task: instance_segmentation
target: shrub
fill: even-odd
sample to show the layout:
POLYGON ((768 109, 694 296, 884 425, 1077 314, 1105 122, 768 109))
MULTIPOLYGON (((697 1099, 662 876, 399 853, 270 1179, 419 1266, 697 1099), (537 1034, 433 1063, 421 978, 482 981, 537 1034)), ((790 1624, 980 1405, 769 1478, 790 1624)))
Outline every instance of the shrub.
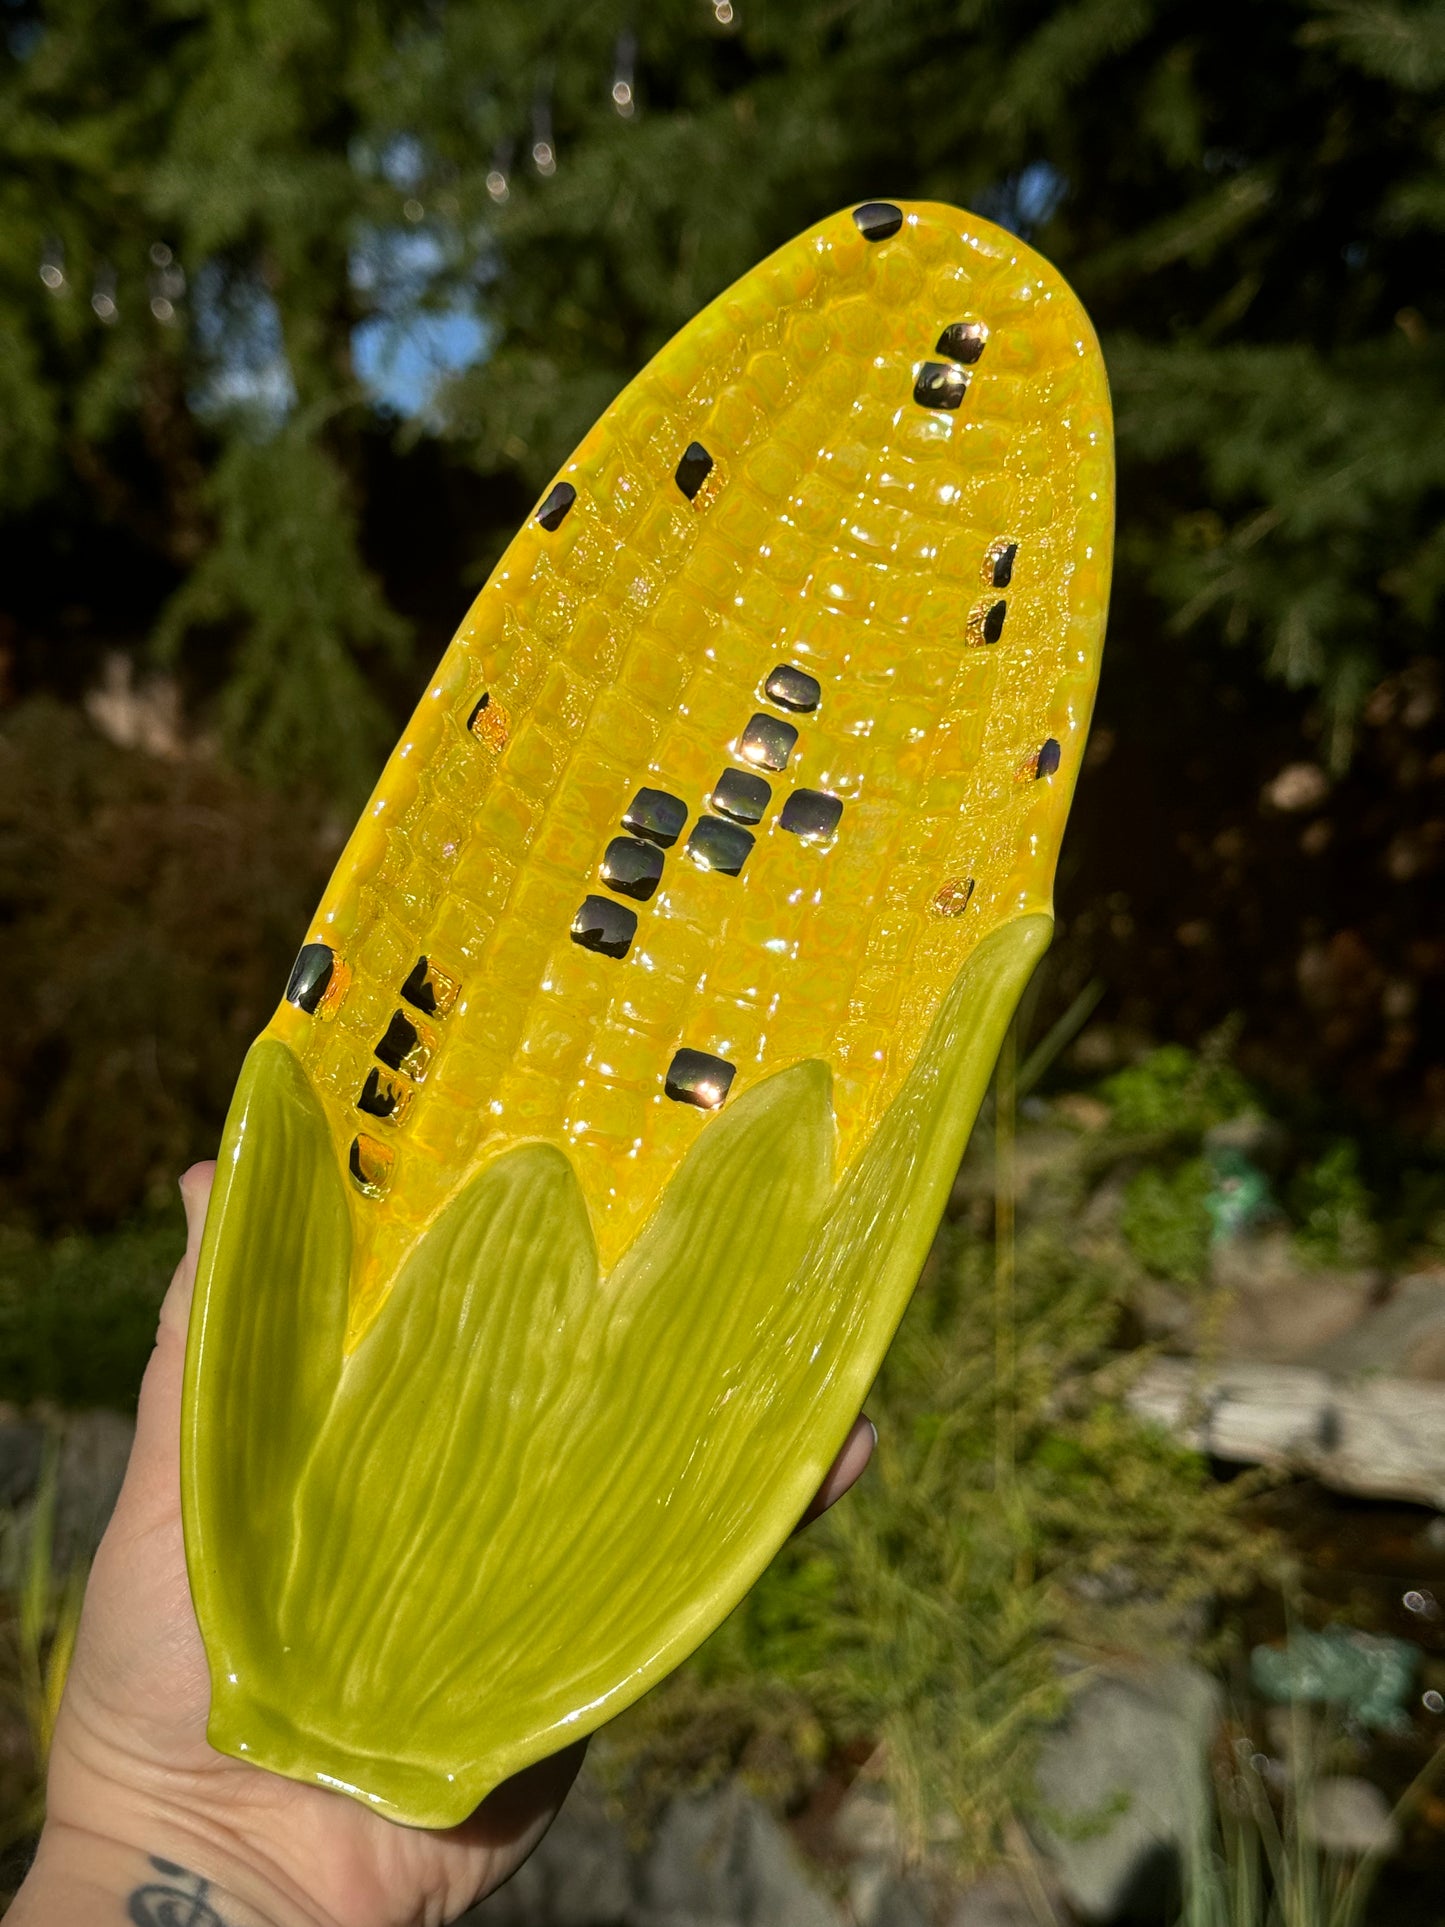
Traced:
POLYGON ((1194 1157, 1170 1169, 1148 1164, 1132 1178, 1126 1191, 1121 1218, 1121 1229, 1140 1262, 1155 1275, 1197 1285, 1206 1278, 1213 1225, 1208 1203, 1217 1182, 1216 1172, 1207 1160, 1194 1157))
POLYGON ((7 1012, 7 1047, 0 1061, 0 1216, 48 1229, 114 1226, 152 1198, 165 1198, 184 1165, 214 1149, 241 1056, 278 997, 335 848, 314 800, 261 793, 219 763, 200 756, 164 760, 113 747, 73 712, 39 699, 7 713, 0 725, 0 928, 0 1000, 7 1012))
POLYGON ((132 1408, 154 1339, 160 1302, 185 1243, 179 1202, 170 1214, 157 1213, 129 1228, 102 1237, 75 1234, 47 1243, 24 1231, 0 1229, 0 1398, 24 1404, 42 1398, 73 1407, 98 1405, 132 1408))

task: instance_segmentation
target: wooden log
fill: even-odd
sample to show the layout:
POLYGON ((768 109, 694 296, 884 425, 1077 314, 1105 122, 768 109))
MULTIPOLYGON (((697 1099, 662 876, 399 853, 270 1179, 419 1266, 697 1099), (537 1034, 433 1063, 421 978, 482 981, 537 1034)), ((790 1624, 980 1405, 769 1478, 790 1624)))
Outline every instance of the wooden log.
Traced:
POLYGON ((1309 1474, 1334 1490, 1371 1497, 1409 1500, 1445 1509, 1445 1387, 1388 1377, 1339 1380, 1312 1368, 1243 1361, 1205 1367, 1196 1360, 1162 1357, 1147 1366, 1128 1394, 1129 1407, 1197 1448, 1230 1463, 1282 1466, 1309 1474))

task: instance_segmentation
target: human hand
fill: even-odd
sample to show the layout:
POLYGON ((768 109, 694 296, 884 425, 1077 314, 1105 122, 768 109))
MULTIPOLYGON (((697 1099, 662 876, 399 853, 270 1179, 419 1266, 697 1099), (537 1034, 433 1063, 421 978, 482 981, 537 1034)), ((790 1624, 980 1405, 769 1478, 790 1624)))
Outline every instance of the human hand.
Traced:
MULTIPOLYGON (((11 1927, 58 1927, 125 1917, 143 1927, 387 1927, 448 1922, 505 1881, 528 1856, 553 1820, 581 1763, 585 1742, 538 1763, 502 1785, 460 1826, 435 1832, 396 1825, 340 1794, 277 1776, 212 1751, 205 1738, 210 1682, 186 1576, 180 1505, 179 1446, 186 1325, 214 1165, 200 1163, 182 1178, 188 1246, 162 1307, 156 1345, 141 1388, 135 1443, 115 1514, 97 1552, 52 1748, 46 1822, 35 1864, 10 1911, 11 1927)), ((859 1418, 802 1523, 819 1515, 861 1475, 873 1448, 873 1427, 859 1418)))

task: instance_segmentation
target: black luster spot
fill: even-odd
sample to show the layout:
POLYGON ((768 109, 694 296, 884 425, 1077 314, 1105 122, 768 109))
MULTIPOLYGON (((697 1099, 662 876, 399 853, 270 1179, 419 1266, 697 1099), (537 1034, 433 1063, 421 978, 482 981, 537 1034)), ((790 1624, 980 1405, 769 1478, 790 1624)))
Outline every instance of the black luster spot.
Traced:
POLYGON ((874 201, 860 205, 853 210, 852 217, 857 228, 867 241, 877 243, 890 237, 898 232, 903 222, 903 211, 895 204, 874 201))
POLYGON ((712 792, 711 799, 713 808, 743 824, 755 824, 761 820, 771 799, 771 787, 764 778, 752 772, 728 769, 720 777, 712 792))
POLYGON ((285 994, 286 1000, 307 1014, 314 1014, 331 982, 335 966, 335 954, 329 946, 314 941, 304 945, 298 955, 289 978, 285 994))
POLYGON ((786 800, 779 818, 780 829, 805 837, 816 838, 832 837, 837 828, 843 808, 842 800, 825 792, 805 788, 796 790, 786 800))
POLYGON ((613 958, 624 957, 636 932, 638 919, 634 911, 612 899, 588 894, 573 920, 570 933, 573 941, 585 948, 613 958))
POLYGON ((417 1028, 401 1011, 396 1011, 391 1018, 387 1030, 375 1049, 375 1056, 392 1070, 400 1070, 404 1061, 418 1045, 421 1036, 417 1028))
POLYGON ((984 640, 991 644, 998 642, 1003 630, 1007 609, 1006 601, 1000 600, 989 608, 983 617, 982 630, 984 640))
POLYGON ((601 879, 614 891, 639 901, 646 901, 652 897, 663 872, 665 858, 654 844, 629 835, 612 839, 607 846, 601 866, 601 879))
POLYGON ((793 725, 763 713, 757 713, 751 719, 739 741, 739 754, 741 759, 763 769, 779 771, 785 768, 798 738, 798 731, 793 725))
POLYGON ((687 499, 694 500, 714 468, 714 460, 704 446, 694 440, 687 447, 678 463, 675 473, 675 479, 678 487, 687 499))
POLYGON ((991 578, 992 586, 1004 589, 1010 585, 1014 560, 1019 546, 1015 542, 1003 546, 997 551, 994 558, 991 578))
POLYGON ((957 362, 971 365, 980 359, 987 337, 987 329, 981 322, 955 322, 945 327, 935 345, 935 352, 957 362))
POLYGON ((687 820, 688 808, 685 802, 670 793, 650 788, 641 788, 621 818, 623 827, 665 849, 675 844, 687 820))
POLYGON ((769 675, 764 686, 766 696, 778 705, 800 713, 811 713, 817 709, 821 698, 821 685, 815 677, 793 665, 782 664, 776 667, 769 675))
POLYGON ((373 1139, 360 1135, 352 1141, 348 1159, 350 1174, 359 1187, 370 1195, 378 1195, 383 1192, 389 1179, 392 1165, 392 1154, 373 1139))
POLYGON ((369 1114, 384 1119, 391 1117, 396 1110, 398 1101, 396 1088, 388 1077, 384 1082, 381 1072, 373 1067, 369 1072, 357 1101, 358 1107, 369 1114))
POLYGON ((753 834, 735 822, 716 816, 702 815, 694 826, 686 846, 686 854, 702 867, 730 876, 738 876, 756 842, 753 834))
POLYGON ((437 1000, 435 988, 430 980, 428 957, 421 956, 401 987, 401 996, 426 1015, 435 1015, 437 1011, 437 1000))
POLYGON ((1050 738, 1045 741, 1038 754, 1035 773, 1037 778, 1051 777, 1059 768, 1061 761, 1061 747, 1057 740, 1050 738))
POLYGON ((736 1066, 713 1054, 684 1047, 675 1052, 665 1079, 665 1092, 668 1097, 707 1110, 718 1109, 726 1098, 736 1073, 736 1066))
POLYGON ((969 376, 961 367, 948 363, 926 361, 921 366, 913 392, 915 401, 927 408, 939 410, 956 410, 960 405, 967 390, 969 376))
POLYGON ((576 489, 568 482, 558 482, 537 511, 535 519, 546 530, 553 532, 561 526, 576 500, 576 489))

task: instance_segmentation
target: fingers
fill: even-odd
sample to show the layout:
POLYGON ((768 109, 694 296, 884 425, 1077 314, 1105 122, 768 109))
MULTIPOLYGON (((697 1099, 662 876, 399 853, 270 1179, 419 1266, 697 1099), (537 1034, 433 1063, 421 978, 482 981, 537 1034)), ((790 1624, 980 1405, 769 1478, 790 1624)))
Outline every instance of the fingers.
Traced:
POLYGON ((877 1442, 877 1430, 866 1415, 860 1415, 853 1425, 843 1446, 796 1529, 801 1530, 827 1510, 855 1484, 866 1468, 877 1442))
POLYGON ((179 1185, 186 1219, 187 1233, 186 1249, 174 1275, 161 1309, 160 1324, 162 1330, 178 1330, 184 1341, 195 1278, 201 1238, 216 1166, 212 1159, 192 1165, 180 1178, 179 1185))

